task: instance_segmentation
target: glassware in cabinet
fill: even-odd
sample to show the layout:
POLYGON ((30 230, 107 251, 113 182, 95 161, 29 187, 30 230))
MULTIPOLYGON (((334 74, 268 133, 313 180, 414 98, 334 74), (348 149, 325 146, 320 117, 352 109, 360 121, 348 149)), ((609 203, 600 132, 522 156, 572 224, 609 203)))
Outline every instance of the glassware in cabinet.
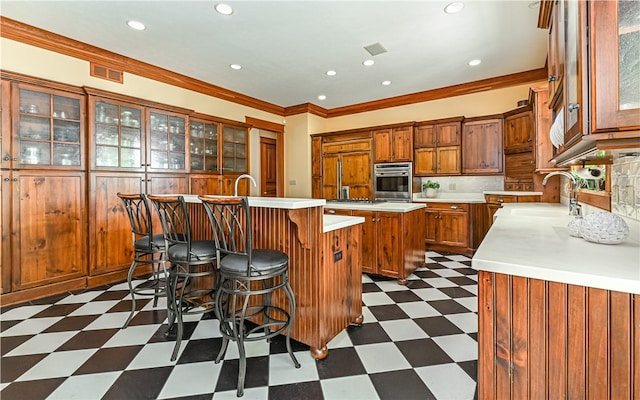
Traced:
POLYGON ((223 125, 222 131, 223 145, 223 171, 236 172, 242 173, 247 171, 247 129, 228 125, 223 125))
POLYGON ((181 116, 173 115, 156 111, 150 112, 150 167, 153 169, 186 170, 186 118, 181 116))
POLYGON ((98 99, 95 103, 94 137, 95 167, 100 168, 115 168, 138 169, 144 168, 144 161, 142 157, 142 151, 143 141, 141 124, 143 112, 141 107, 98 99))
POLYGON ((209 122, 190 120, 190 149, 191 171, 218 171, 218 124, 209 122))

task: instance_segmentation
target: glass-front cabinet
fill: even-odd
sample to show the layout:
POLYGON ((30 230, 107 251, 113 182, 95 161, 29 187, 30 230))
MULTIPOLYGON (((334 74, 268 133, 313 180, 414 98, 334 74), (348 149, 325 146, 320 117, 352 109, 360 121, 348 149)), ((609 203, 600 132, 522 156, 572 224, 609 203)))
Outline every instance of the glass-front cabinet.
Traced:
POLYGON ((99 99, 91 103, 95 115, 91 136, 93 140, 92 151, 92 163, 95 168, 122 169, 140 170, 144 168, 145 157, 142 151, 144 144, 144 125, 142 108, 134 105, 99 99))
POLYGON ((190 121, 190 157, 191 171, 204 172, 219 172, 218 163, 218 143, 219 133, 218 135, 219 124, 215 122, 191 118, 190 121))
POLYGON ((585 101, 588 84, 586 80, 587 76, 586 23, 587 3, 579 0, 566 0, 561 3, 564 7, 565 23, 565 85, 565 99, 564 104, 565 130, 564 145, 569 146, 583 135, 587 133, 584 118, 589 109, 585 101))
POLYGON ((186 127, 187 121, 187 117, 152 109, 149 113, 149 162, 146 166, 152 170, 161 170, 186 171, 186 127))
POLYGON ((13 168, 60 169, 81 169, 84 164, 83 144, 84 140, 84 101, 83 96, 56 90, 22 84, 14 83, 13 96, 13 104, 19 105, 13 108, 13 138, 10 149, 3 148, 3 160, 12 162, 13 168))
POLYGON ((224 172, 237 173, 246 173, 248 170, 247 156, 248 146, 247 136, 248 136, 247 128, 228 125, 222 125, 222 137, 223 155, 222 160, 224 172))

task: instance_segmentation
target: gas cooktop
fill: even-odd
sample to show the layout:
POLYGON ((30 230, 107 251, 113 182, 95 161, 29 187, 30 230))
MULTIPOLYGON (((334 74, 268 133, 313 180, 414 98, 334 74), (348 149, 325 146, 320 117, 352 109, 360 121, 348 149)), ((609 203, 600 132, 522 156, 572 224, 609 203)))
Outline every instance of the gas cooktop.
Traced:
POLYGON ((388 200, 378 199, 374 200, 368 199, 357 199, 353 198, 355 199, 335 199, 327 200, 327 203, 349 203, 370 204, 374 204, 383 203, 387 201, 388 200))

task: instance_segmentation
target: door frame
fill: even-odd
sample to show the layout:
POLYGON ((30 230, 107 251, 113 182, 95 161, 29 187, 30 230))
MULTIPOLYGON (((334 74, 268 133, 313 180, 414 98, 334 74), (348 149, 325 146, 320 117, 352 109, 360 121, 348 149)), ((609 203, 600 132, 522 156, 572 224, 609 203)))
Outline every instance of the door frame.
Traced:
POLYGON ((255 128, 276 133, 276 174, 277 178, 276 187, 276 197, 284 197, 284 125, 271 122, 247 116, 245 116, 245 122, 255 128))

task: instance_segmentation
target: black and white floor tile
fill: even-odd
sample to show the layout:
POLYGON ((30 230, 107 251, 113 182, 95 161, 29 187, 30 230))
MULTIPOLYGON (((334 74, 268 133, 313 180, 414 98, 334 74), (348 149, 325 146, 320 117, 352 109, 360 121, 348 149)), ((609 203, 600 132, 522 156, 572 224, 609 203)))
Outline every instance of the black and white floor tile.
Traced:
MULTIPOLYGON (((299 370, 293 367, 281 336, 268 343, 264 341, 247 343, 247 377, 244 399, 385 399, 429 399, 459 400, 476 398, 477 352, 477 275, 466 256, 426 252, 426 266, 414 272, 407 286, 398 285, 395 280, 363 275, 363 303, 364 325, 348 327, 329 343, 329 354, 326 359, 317 361, 312 358, 305 344, 293 343, 296 356, 302 365, 299 370)), ((139 310, 127 329, 120 329, 128 316, 131 303, 126 283, 60 296, 2 309, 0 314, 1 342, 0 399, 39 399, 234 399, 238 364, 237 348, 231 344, 223 362, 214 363, 221 342, 217 321, 211 314, 188 318, 179 357, 175 362, 169 361, 176 334, 166 336, 167 323, 162 301, 153 309, 151 299, 138 300, 139 310)))

